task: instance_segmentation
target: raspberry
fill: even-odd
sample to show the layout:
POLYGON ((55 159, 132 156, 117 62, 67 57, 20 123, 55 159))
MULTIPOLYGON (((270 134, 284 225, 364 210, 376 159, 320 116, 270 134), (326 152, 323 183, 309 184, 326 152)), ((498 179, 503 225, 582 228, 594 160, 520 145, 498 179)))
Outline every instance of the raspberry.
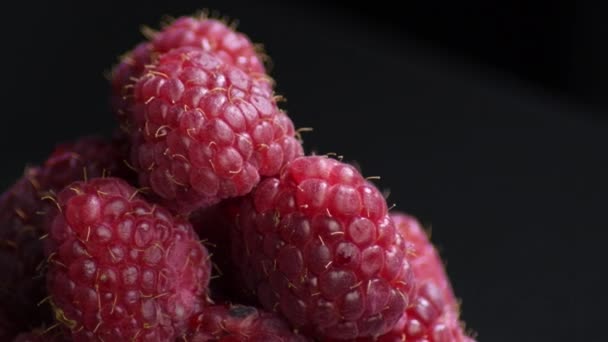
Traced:
POLYGON ((276 175, 285 163, 303 153, 301 145, 296 138, 292 122, 277 106, 270 92, 263 86, 264 81, 253 79, 239 69, 224 63, 216 57, 197 48, 178 48, 160 56, 156 64, 150 67, 135 85, 135 125, 137 130, 133 131, 132 162, 139 170, 141 184, 150 187, 172 209, 185 213, 201 207, 212 205, 223 199, 245 195, 259 182, 260 176, 276 175))
POLYGON ((115 67, 112 77, 112 106, 123 123, 131 113, 132 81, 142 76, 146 65, 152 63, 157 55, 162 54, 176 48, 189 46, 202 49, 215 55, 227 64, 234 65, 254 77, 265 77, 265 68, 252 43, 244 34, 237 32, 222 22, 217 20, 205 18, 180 17, 161 31, 153 34, 150 42, 145 42, 138 45, 115 67))
POLYGON ((350 166, 326 157, 302 157, 291 162, 282 171, 279 178, 268 178, 261 182, 251 195, 243 199, 232 236, 233 258, 239 267, 246 287, 255 293, 265 309, 280 311, 293 326, 308 334, 313 334, 322 339, 354 339, 360 337, 374 337, 388 332, 396 323, 406 308, 410 294, 414 288, 412 273, 407 258, 406 242, 398 232, 388 214, 385 200, 377 189, 350 166))
POLYGON ((139 44, 123 58, 119 64, 113 69, 111 77, 111 106, 120 123, 124 125, 123 129, 127 129, 132 119, 133 103, 133 84, 142 74, 146 65, 151 63, 151 47, 149 42, 144 42, 139 44))
POLYGON ((43 271, 44 257, 41 238, 47 233, 48 218, 46 214, 52 207, 52 202, 41 198, 57 192, 67 185, 86 176, 95 177, 115 173, 125 177, 130 177, 123 162, 124 158, 119 143, 111 143, 96 137, 87 137, 72 143, 59 145, 40 169, 35 167, 26 169, 24 176, 0 197, 0 311, 4 311, 1 316, 0 340, 8 340, 18 332, 28 330, 44 322, 50 321, 50 314, 45 307, 36 305, 46 297, 43 271))
POLYGON ((1 307, 0 340, 8 340, 21 330, 27 330, 48 318, 49 314, 42 309, 38 309, 35 304, 45 297, 44 280, 40 275, 39 266, 44 259, 41 243, 39 239, 44 233, 42 216, 36 213, 44 207, 37 188, 38 184, 39 169, 32 168, 25 171, 25 175, 0 198, 0 303, 1 307))
POLYGON ((210 270, 207 251, 199 242, 189 223, 181 218, 173 218, 169 212, 161 207, 147 203, 138 195, 138 191, 121 180, 113 178, 99 178, 86 182, 75 182, 60 192, 57 198, 60 212, 54 219, 50 233, 50 250, 47 283, 56 319, 70 329, 75 341, 103 340, 108 341, 168 341, 182 334, 187 325, 187 318, 199 310, 204 303, 210 270))
POLYGON ((415 277, 418 281, 418 285, 422 287, 424 283, 432 283, 440 292, 441 300, 454 311, 458 311, 458 304, 454 294, 448 277, 445 271, 440 257, 437 251, 430 241, 426 233, 420 224, 414 217, 400 213, 391 213, 391 217, 395 223, 395 225, 408 242, 408 246, 410 257, 410 262, 415 277))
POLYGON ((158 53, 163 53, 175 48, 187 46, 201 48, 216 55, 228 64, 233 65, 250 74, 265 74, 265 69, 263 63, 254 46, 247 36, 234 30, 223 22, 205 17, 197 18, 184 16, 177 19, 152 38, 153 50, 158 53))
POLYGON ((397 213, 391 216, 397 228, 407 240, 410 257, 410 262, 418 288, 411 304, 406 311, 399 322, 390 333, 380 337, 377 341, 382 342, 398 342, 402 341, 415 342, 472 342, 473 340, 464 334, 458 319, 458 306, 449 281, 440 258, 436 250, 430 242, 418 221, 412 217, 397 213))
POLYGON ((52 193, 57 193, 67 185, 77 180, 82 180, 87 178, 106 177, 112 176, 123 178, 130 181, 134 178, 133 172, 129 169, 125 163, 128 156, 127 141, 117 138, 111 141, 95 136, 81 138, 73 143, 67 143, 58 145, 45 163, 41 170, 41 180, 46 190, 52 193))
POLYGON ((291 331, 286 323, 281 318, 274 314, 258 310, 254 307, 239 305, 219 305, 205 308, 203 312, 193 317, 190 323, 190 331, 188 336, 184 337, 184 340, 195 342, 211 341, 228 342, 303 342, 308 341, 308 339, 291 331))

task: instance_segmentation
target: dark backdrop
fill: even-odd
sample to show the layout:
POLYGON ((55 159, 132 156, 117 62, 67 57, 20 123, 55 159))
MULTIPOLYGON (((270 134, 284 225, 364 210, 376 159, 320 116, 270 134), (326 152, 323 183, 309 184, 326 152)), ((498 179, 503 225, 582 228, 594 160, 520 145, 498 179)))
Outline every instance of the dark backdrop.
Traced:
POLYGON ((285 105, 297 126, 316 129, 305 137, 307 151, 336 152, 359 164, 367 176, 381 175, 380 188, 391 190, 390 201, 433 227, 433 238, 443 253, 458 296, 463 298, 463 316, 483 341, 603 341, 594 331, 603 329, 605 291, 600 291, 606 267, 599 267, 606 237, 602 202, 606 204, 606 95, 605 11, 591 0, 573 3, 512 1, 406 4, 402 10, 382 0, 347 6, 332 2, 196 1, 123 1, 39 2, 23 1, 3 10, 2 62, 3 110, 0 140, 3 155, 0 182, 4 188, 19 176, 25 164, 40 162, 56 142, 89 133, 110 133, 113 123, 107 107, 107 83, 103 76, 119 55, 143 38, 137 30, 142 23, 154 27, 162 15, 185 15, 201 7, 213 8, 241 22, 239 28, 258 42, 263 42, 274 61, 273 75, 278 83, 278 91, 289 99, 285 105))

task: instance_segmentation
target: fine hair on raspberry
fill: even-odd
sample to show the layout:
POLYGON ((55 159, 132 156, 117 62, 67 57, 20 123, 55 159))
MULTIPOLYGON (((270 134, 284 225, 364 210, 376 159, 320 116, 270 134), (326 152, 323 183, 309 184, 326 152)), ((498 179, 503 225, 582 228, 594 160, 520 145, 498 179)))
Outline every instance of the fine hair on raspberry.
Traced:
POLYGON ((206 294, 210 273, 208 253, 187 221, 173 216, 165 208, 147 203, 139 194, 137 190, 118 178, 98 178, 85 182, 74 182, 57 195, 58 212, 53 222, 48 243, 49 271, 47 275, 47 285, 56 320, 71 332, 74 341, 104 340, 109 341, 170 341, 185 332, 189 317, 200 310, 207 300, 206 294))
POLYGON ((182 47, 192 47, 200 49, 215 55, 227 64, 235 66, 254 77, 270 79, 266 74, 263 62, 265 56, 256 45, 251 42, 247 36, 235 30, 233 25, 229 25, 222 21, 208 17, 204 12, 199 15, 180 17, 164 26, 158 31, 148 28, 143 29, 149 40, 139 44, 123 57, 113 70, 111 78, 112 94, 112 108, 119 120, 124 124, 128 125, 131 119, 133 90, 132 84, 134 79, 141 77, 145 70, 145 66, 152 63, 160 55, 174 49, 182 47))
POLYGON ((407 259, 405 242, 388 215, 386 203, 380 192, 351 166, 327 157, 314 156, 297 158, 286 166, 278 177, 267 178, 243 201, 233 229, 232 243, 233 259, 240 271, 246 287, 255 294, 265 309, 280 312, 295 328, 323 339, 350 339, 378 336, 388 332, 399 319, 407 306, 414 287, 411 269, 407 259))
POLYGON ((197 48, 186 47, 172 50, 160 56, 155 64, 149 67, 135 85, 134 94, 135 104, 135 129, 132 133, 132 162, 138 170, 141 184, 151 188, 170 208, 180 212, 187 212, 217 203, 223 199, 246 195, 259 181, 261 176, 273 176, 289 161, 303 154, 301 144, 296 138, 293 124, 287 115, 278 108, 271 92, 264 86, 265 80, 252 78, 240 69, 225 63, 214 55, 197 48))
POLYGON ((459 308, 450 283, 436 248, 432 245, 420 223, 414 218, 408 215, 400 213, 392 213, 391 215, 396 227, 407 241, 409 259, 416 283, 417 288, 408 307, 401 318, 390 332, 378 338, 377 342, 395 342, 405 340, 409 342, 470 342, 474 340, 466 335, 459 319, 459 308))

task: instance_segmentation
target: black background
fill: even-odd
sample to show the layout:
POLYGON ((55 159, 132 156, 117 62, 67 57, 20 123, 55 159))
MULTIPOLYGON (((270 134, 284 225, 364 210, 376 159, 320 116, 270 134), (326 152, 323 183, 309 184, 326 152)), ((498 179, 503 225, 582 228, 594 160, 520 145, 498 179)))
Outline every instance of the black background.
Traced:
POLYGON ((25 164, 41 162, 57 142, 96 132, 110 134, 114 123, 107 107, 107 83, 103 76, 120 54, 142 39, 139 28, 142 23, 154 27, 164 14, 179 16, 207 6, 240 21, 239 29, 263 44, 275 63, 272 73, 288 102, 284 105, 298 127, 314 127, 305 137, 307 151, 340 153, 349 161, 357 161, 366 176, 382 176, 378 186, 391 191, 389 201, 433 227, 433 239, 443 253, 458 296, 463 298, 463 316, 482 341, 603 341, 605 310, 603 251, 606 239, 605 205, 607 197, 606 119, 608 74, 603 64, 608 63, 604 6, 593 1, 563 2, 497 1, 422 2, 404 5, 403 10, 385 0, 345 6, 334 2, 165 1, 154 4, 149 1, 21 2, 3 10, 2 58, 1 185, 6 188, 19 175, 25 164))

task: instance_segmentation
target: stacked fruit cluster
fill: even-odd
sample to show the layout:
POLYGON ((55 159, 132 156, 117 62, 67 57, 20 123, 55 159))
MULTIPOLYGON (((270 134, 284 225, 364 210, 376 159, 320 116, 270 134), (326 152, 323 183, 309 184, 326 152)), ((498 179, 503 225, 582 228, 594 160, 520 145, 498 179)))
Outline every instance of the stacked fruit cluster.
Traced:
POLYGON ((24 175, 0 198, 0 341, 387 341, 450 342, 471 341, 459 323, 458 305, 438 255, 415 218, 390 212, 380 191, 352 166, 324 156, 305 156, 298 133, 289 117, 278 106, 271 79, 266 73, 261 55, 247 37, 217 19, 185 17, 175 20, 129 52, 115 68, 111 79, 112 107, 122 129, 110 140, 90 136, 69 144, 60 145, 42 165, 27 168, 24 175))

